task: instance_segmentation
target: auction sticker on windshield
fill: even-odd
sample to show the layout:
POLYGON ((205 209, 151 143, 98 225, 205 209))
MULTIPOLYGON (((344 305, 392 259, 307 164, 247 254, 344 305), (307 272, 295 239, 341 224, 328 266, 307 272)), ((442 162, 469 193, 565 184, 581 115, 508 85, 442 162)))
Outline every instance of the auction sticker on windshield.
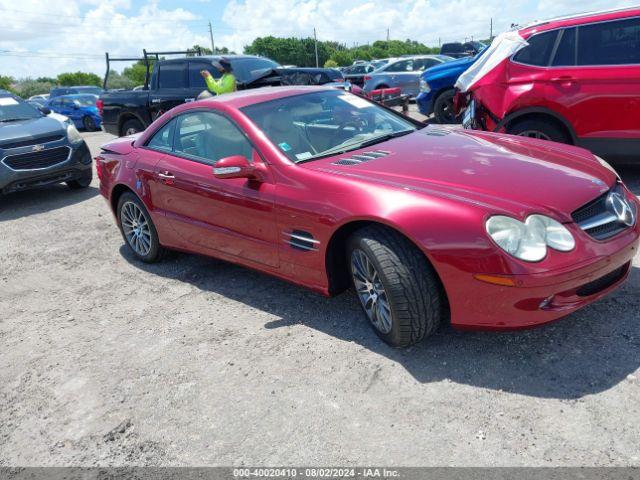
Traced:
POLYGON ((354 95, 341 95, 338 97, 342 100, 359 109, 371 107, 372 105, 370 102, 354 95))

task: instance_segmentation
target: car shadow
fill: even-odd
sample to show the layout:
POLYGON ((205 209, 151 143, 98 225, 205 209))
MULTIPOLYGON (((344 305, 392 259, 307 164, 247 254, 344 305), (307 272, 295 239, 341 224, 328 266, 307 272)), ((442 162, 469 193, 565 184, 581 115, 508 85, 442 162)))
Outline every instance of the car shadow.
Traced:
POLYGON ((87 188, 78 190, 71 190, 65 185, 60 184, 41 188, 11 193, 4 195, 0 195, 0 222, 42 213, 66 207, 89 199, 99 194, 98 188, 91 186, 87 188))
POLYGON ((544 398, 574 399, 607 390, 622 381, 640 367, 640 324, 636 315, 640 307, 640 299, 635 293, 640 281, 640 270, 634 267, 626 284, 610 296, 555 323, 536 329, 506 333, 484 332, 459 332, 446 324, 433 336, 413 347, 396 350, 383 343, 370 328, 352 290, 330 299, 267 275, 224 262, 194 255, 180 254, 160 264, 143 264, 135 259, 124 244, 119 252, 127 261, 151 274, 189 283, 204 292, 213 292, 273 315, 279 318, 264 325, 266 329, 284 328, 300 324, 346 342, 354 342, 401 365, 418 381, 423 383, 447 380, 479 387, 544 398))

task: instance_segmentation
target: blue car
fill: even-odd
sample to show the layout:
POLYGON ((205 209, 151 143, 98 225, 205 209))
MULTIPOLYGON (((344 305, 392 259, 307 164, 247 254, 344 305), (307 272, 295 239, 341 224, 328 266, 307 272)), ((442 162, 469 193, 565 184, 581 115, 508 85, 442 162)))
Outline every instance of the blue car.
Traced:
POLYGON ((486 49, 472 57, 465 57, 428 68, 421 74, 420 83, 420 92, 416 98, 416 100, 420 113, 426 116, 433 114, 437 123, 447 124, 448 123, 456 123, 456 119, 453 104, 453 99, 455 92, 454 86, 459 76, 471 66, 483 53, 486 49))
POLYGON ((98 96, 91 94, 73 94, 59 96, 49 99, 46 106, 52 111, 68 117, 74 124, 78 128, 82 128, 88 131, 100 130, 102 120, 96 104, 98 96))

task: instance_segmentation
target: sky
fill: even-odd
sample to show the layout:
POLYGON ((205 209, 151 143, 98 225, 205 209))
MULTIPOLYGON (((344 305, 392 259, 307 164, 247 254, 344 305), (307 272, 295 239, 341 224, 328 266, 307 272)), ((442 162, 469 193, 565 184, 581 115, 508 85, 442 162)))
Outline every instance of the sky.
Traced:
MULTIPOLYGON (((493 18, 494 35, 506 30, 514 23, 522 25, 533 21, 561 15, 639 4, 636 0, 502 0, 166 0, 0 0, 0 17, 4 26, 0 30, 0 74, 17 78, 51 76, 67 71, 90 71, 103 76, 105 69, 104 53, 108 51, 113 56, 142 56, 142 50, 181 50, 196 44, 210 46, 208 22, 212 23, 215 46, 227 46, 238 53, 256 37, 269 35, 305 37, 312 36, 315 27, 319 39, 337 41, 351 46, 386 38, 388 28, 390 38, 418 40, 430 46, 437 46, 439 42, 487 38, 490 32, 490 23, 493 18)), ((123 64, 116 67, 119 71, 127 65, 123 64)))

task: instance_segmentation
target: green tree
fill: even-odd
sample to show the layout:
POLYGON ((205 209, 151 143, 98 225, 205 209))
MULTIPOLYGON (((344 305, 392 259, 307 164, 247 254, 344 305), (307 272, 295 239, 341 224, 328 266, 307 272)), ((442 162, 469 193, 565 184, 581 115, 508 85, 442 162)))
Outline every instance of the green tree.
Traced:
MULTIPOLYGON (((129 79, 135 86, 144 84, 146 75, 147 69, 143 60, 139 60, 130 67, 126 67, 123 71, 123 76, 129 79)), ((150 61, 149 71, 153 70, 154 60, 149 59, 149 63, 150 61)))
POLYGON ((97 75, 93 73, 82 72, 78 71, 72 73, 70 72, 58 74, 57 81, 58 85, 67 86, 87 85, 102 86, 102 79, 97 75))
POLYGON ((324 68, 336 68, 338 67, 338 63, 334 60, 332 59, 328 59, 324 64, 324 68))
POLYGON ((0 75, 0 89, 6 90, 13 91, 13 85, 15 81, 14 81, 13 77, 0 75))
POLYGON ((115 71, 110 71, 107 84, 109 89, 130 89, 134 88, 137 84, 128 77, 115 71))
POLYGON ((22 80, 18 82, 16 88, 17 92, 20 96, 24 98, 28 98, 34 95, 44 94, 48 94, 52 88, 57 84, 55 82, 43 81, 40 79, 33 80, 28 78, 22 80))

